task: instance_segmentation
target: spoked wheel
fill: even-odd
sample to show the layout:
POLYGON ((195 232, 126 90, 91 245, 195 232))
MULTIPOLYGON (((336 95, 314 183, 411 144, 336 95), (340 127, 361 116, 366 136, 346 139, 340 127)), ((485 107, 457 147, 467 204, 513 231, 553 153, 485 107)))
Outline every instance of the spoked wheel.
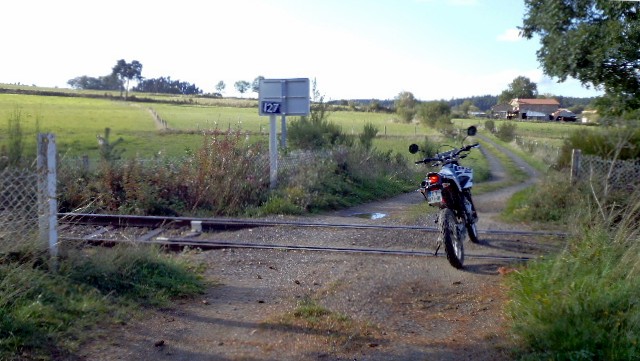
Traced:
POLYGON ((460 226, 455 215, 452 210, 445 208, 440 211, 438 224, 439 230, 439 240, 445 247, 445 252, 448 260, 451 265, 456 268, 459 269, 463 268, 464 256, 463 241, 459 226, 460 226))

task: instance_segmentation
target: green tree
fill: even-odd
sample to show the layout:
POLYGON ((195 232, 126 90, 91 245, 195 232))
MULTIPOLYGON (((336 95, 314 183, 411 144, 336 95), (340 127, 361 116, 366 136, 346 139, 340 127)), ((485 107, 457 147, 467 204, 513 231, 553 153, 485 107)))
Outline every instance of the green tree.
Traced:
POLYGON ((508 85, 508 89, 504 90, 500 95, 498 99, 498 103, 509 103, 512 99, 517 98, 523 98, 527 99, 536 98, 538 94, 537 88, 537 84, 533 82, 528 78, 524 76, 518 76, 508 85))
POLYGON ((142 71, 142 64, 136 60, 134 60, 130 63, 128 63, 123 59, 121 59, 117 61, 117 63, 112 69, 112 75, 116 75, 120 82, 121 97, 124 90, 126 90, 125 100, 128 98, 129 82, 134 79, 141 81, 142 79, 141 73, 142 71))
POLYGON ((221 80, 216 84, 215 88, 218 93, 222 94, 224 91, 226 87, 225 81, 221 80))
POLYGON ((248 81, 240 80, 241 81, 236 81, 234 85, 234 88, 242 95, 249 89, 251 85, 248 81))
POLYGON ((525 14, 520 29, 524 38, 531 39, 536 35, 540 36, 541 46, 537 52, 537 56, 546 75, 557 77, 564 82, 569 76, 579 80, 583 85, 601 87, 627 109, 633 109, 640 106, 640 12, 640 4, 636 2, 592 0, 525 0, 525 14))
POLYGON ((463 103, 459 106, 459 110, 463 115, 467 115, 472 109, 472 107, 476 108, 478 107, 475 107, 470 99, 467 99, 463 101, 463 103))
POLYGON ((367 111, 370 112, 378 112, 382 110, 382 106, 379 100, 377 99, 372 99, 369 104, 367 108, 367 111))
POLYGON ((408 123, 412 121, 416 114, 416 109, 417 101, 412 93, 407 91, 403 91, 396 96, 394 103, 395 108, 397 113, 401 120, 408 123))
POLYGON ((263 76, 257 76, 253 81, 251 85, 251 91, 257 94, 259 93, 259 87, 260 81, 265 79, 265 77, 263 76))
POLYGON ((425 102, 421 104, 418 111, 418 115, 422 123, 426 125, 431 127, 435 127, 438 122, 443 118, 450 118, 451 112, 451 108, 449 104, 443 100, 438 101, 433 101, 425 102))

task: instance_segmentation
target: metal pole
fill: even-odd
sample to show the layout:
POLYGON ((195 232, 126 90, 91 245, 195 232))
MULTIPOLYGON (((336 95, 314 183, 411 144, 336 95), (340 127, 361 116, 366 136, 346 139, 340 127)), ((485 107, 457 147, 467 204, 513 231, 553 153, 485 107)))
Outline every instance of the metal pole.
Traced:
POLYGON ((281 120, 281 148, 286 149, 286 139, 287 135, 286 120, 286 115, 282 115, 281 120))
POLYGON ((270 188, 273 189, 276 187, 277 181, 277 158, 278 154, 276 120, 276 115, 272 114, 270 117, 270 126, 269 143, 270 165, 270 188))

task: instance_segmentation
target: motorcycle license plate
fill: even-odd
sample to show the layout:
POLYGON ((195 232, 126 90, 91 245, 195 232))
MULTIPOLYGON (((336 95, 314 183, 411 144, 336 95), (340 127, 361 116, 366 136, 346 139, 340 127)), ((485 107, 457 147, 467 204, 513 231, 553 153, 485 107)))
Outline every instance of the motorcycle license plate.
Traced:
POLYGON ((434 190, 432 191, 428 191, 427 194, 427 200, 429 204, 441 203, 442 201, 442 195, 441 190, 434 190))

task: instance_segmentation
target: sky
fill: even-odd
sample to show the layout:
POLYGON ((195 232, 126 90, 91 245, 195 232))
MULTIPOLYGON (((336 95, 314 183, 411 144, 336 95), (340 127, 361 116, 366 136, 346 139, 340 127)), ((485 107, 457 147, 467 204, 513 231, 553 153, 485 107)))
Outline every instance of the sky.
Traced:
MULTIPOLYGON (((327 100, 352 99, 394 99, 400 92, 409 91, 419 100, 435 100, 499 94, 518 76, 524 76, 536 83, 539 93, 573 97, 589 97, 603 94, 592 87, 588 89, 572 78, 561 83, 544 75, 536 56, 539 39, 527 40, 519 37, 517 27, 521 25, 526 10, 522 0, 183 0, 150 1, 134 0, 10 0, 0 4, 0 41, 3 50, 0 56, 0 83, 20 84, 68 88, 67 80, 84 75, 95 77, 108 75, 119 59, 129 62, 136 60, 143 65, 142 76, 146 78, 166 77, 194 84, 205 92, 215 92, 215 85, 222 80, 226 85, 224 96, 239 96, 233 85, 240 80, 251 82, 260 75, 268 79, 297 78, 315 79, 318 91, 327 100)), ((255 93, 246 93, 243 97, 258 97, 255 93)))

